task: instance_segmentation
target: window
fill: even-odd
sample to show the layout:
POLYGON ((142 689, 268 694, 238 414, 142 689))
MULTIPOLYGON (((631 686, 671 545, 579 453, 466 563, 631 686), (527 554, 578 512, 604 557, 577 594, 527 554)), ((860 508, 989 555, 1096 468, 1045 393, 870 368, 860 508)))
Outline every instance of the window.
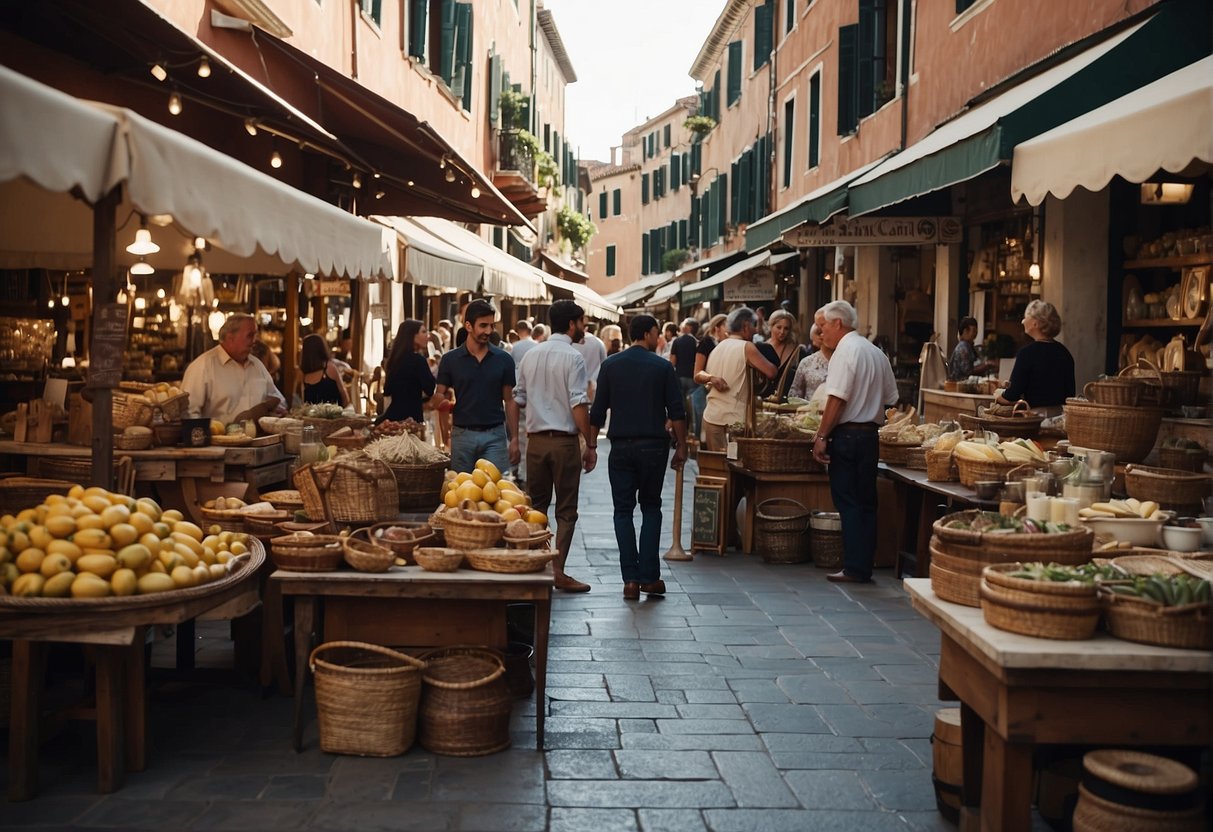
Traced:
POLYGON ((957 15, 962 13, 975 4, 976 0, 956 0, 955 9, 957 15))
POLYGON ((753 63, 753 69, 756 70, 768 63, 773 46, 774 0, 767 0, 764 4, 755 8, 754 16, 755 28, 755 47, 753 63))
POLYGON ((599 215, 600 219, 606 219, 608 215, 608 195, 605 189, 599 195, 599 215))
POLYGON ((838 101, 838 110, 837 131, 840 136, 854 132, 858 124, 858 108, 856 78, 857 42, 859 26, 854 24, 839 28, 838 101))
MULTIPOLYGON (((461 99, 463 109, 470 112, 472 100, 473 17, 471 3, 457 3, 452 0, 408 0, 408 54, 426 64, 432 73, 440 77, 455 96, 461 99)), ((364 11, 373 4, 374 11, 372 15, 378 23, 381 0, 359 0, 364 11)))
POLYGON ((621 213, 621 189, 617 188, 612 191, 612 212, 613 216, 619 216, 621 213))
POLYGON ((894 97, 896 90, 898 45, 896 40, 898 24, 898 3, 894 0, 859 0, 859 23, 839 29, 839 120, 838 131, 840 135, 855 131, 860 119, 876 111, 894 97))
POLYGON ((663 144, 665 148, 669 148, 671 144, 671 124, 666 124, 663 129, 663 144))
POLYGON ((409 0, 408 5, 409 25, 408 48, 408 55, 425 62, 428 30, 427 25, 427 14, 430 0, 409 0))
POLYGON ((649 235, 647 231, 642 234, 642 241, 641 250, 642 258, 641 271, 642 275, 647 275, 650 273, 649 242, 649 235))
POLYGON ((741 97, 743 72, 742 68, 743 52, 743 41, 733 41, 728 47, 727 106, 731 106, 739 101, 741 97))
POLYGON ((819 71, 811 76, 809 83, 808 142, 808 168, 817 167, 820 161, 820 116, 821 94, 821 72, 819 71))
POLYGON ((790 32, 795 28, 797 0, 784 0, 785 12, 784 28, 783 30, 785 35, 790 32))
POLYGON ((359 0, 360 8, 363 14, 370 18, 377 27, 381 22, 381 0, 359 0))
POLYGON ((792 164, 794 147, 795 99, 790 97, 784 104, 783 123, 784 130, 783 145, 783 164, 782 187, 786 188, 790 186, 792 179, 792 164))
POLYGON ((646 173, 642 175, 642 204, 648 204, 650 200, 650 175, 646 173))
POLYGON ((681 175, 682 169, 682 164, 680 154, 672 152, 670 162, 670 185, 672 190, 677 191, 680 187, 682 183, 681 175))
POLYGON ((616 245, 606 245, 606 277, 614 277, 616 274, 616 245))

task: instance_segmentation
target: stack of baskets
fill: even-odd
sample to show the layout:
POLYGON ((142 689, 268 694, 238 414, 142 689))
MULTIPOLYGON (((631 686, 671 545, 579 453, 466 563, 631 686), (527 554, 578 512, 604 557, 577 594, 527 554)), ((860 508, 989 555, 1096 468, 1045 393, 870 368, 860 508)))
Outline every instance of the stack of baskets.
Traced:
POLYGON ((419 713, 419 742, 427 751, 450 756, 480 756, 503 750, 510 745, 509 725, 512 708, 512 698, 506 682, 504 661, 498 652, 482 647, 449 647, 428 652, 420 656, 426 663, 419 713))
POLYGON ((294 483, 300 494, 307 515, 312 521, 328 520, 340 523, 371 524, 393 518, 397 513, 397 488, 394 476, 386 464, 363 454, 349 454, 334 462, 302 465, 294 474, 294 483))
POLYGON ((1149 360, 1141 357, 1137 364, 1124 368, 1119 377, 1137 381, 1142 385, 1138 403, 1144 406, 1156 407, 1169 412, 1177 412, 1182 406, 1199 404, 1199 394, 1200 380, 1205 374, 1198 371, 1162 371, 1149 360))
POLYGON ((1129 496, 1142 501, 1155 501, 1164 509, 1174 509, 1183 513, 1201 513, 1204 498, 1213 494, 1213 475, 1186 471, 1130 464, 1125 467, 1125 486, 1129 496))
POLYGON ((988 533, 965 528, 949 528, 949 524, 958 521, 970 524, 982 512, 970 510, 947 515, 935 522, 930 543, 930 573, 932 589, 942 599, 973 607, 981 606, 981 578, 983 569, 990 565, 1042 560, 1067 565, 1081 565, 1091 560, 1095 534, 1088 528, 1060 533, 988 533))
POLYGON ((445 473, 450 462, 443 461, 433 463, 413 465, 387 463, 395 479, 398 498, 398 506, 401 511, 415 511, 426 510, 440 501, 445 473))
POLYGON ((734 437, 738 449, 739 461, 744 468, 757 473, 786 473, 821 472, 824 467, 813 458, 813 440, 734 437))
POLYGON ((297 572, 321 572, 332 571, 338 568, 342 560, 343 551, 342 538, 335 535, 316 535, 300 533, 281 536, 271 540, 271 559, 277 568, 297 572))
POLYGON ((1164 411, 1154 407, 1140 407, 1099 404, 1078 398, 1068 398, 1064 406, 1066 430, 1071 446, 1109 451, 1114 454, 1117 462, 1140 462, 1153 450, 1164 411))
POLYGON ((421 694, 421 675, 427 669, 424 662, 386 647, 350 641, 336 641, 320 645, 312 653, 309 662, 314 675, 321 750, 330 753, 383 757, 401 755, 412 746, 416 737, 418 708, 421 694))
POLYGON ((765 563, 782 564, 800 563, 810 558, 809 532, 810 528, 810 511, 798 502, 789 498, 776 497, 762 501, 756 506, 753 545, 765 563))
POLYGON ((980 590, 981 607, 986 622, 995 628, 1030 636, 1066 640, 1082 640, 1094 637, 1100 616, 1100 607, 1095 584, 1024 579, 1010 574, 1022 568, 1022 563, 989 565, 983 569, 980 590))

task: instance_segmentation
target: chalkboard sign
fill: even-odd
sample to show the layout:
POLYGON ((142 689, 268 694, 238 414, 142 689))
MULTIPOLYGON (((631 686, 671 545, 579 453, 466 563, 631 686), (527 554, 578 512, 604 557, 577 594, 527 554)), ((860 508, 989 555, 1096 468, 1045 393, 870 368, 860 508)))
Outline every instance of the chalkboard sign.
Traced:
POLYGON ((99 305, 96 310, 89 354, 89 372, 87 388, 116 388, 122 379, 124 353, 127 340, 127 305, 113 303, 99 305))
POLYGON ((724 481, 714 482, 697 481, 694 489, 692 509, 692 526, 691 547, 692 551, 714 551, 718 554, 723 554, 724 544, 725 511, 724 498, 726 485, 724 481))

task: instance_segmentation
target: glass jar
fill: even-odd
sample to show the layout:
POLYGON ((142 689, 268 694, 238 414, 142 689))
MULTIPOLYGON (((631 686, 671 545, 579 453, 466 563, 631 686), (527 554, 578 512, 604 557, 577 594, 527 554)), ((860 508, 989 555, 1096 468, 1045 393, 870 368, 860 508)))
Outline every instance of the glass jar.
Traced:
POLYGON ((305 425, 302 429, 301 433, 299 463, 304 464, 314 463, 320 460, 323 447, 317 428, 312 425, 305 425))

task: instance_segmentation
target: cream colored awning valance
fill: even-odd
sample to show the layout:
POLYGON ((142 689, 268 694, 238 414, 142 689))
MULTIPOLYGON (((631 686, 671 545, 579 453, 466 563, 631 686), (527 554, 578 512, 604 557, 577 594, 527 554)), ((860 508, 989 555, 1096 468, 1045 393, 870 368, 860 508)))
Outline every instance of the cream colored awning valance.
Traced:
POLYGON ((539 270, 487 242, 474 233, 448 220, 432 217, 412 217, 413 222, 465 253, 483 261, 485 265, 483 281, 483 291, 488 294, 525 303, 536 302, 546 302, 550 297, 539 270))
POLYGON ((483 261, 458 249, 408 217, 372 216, 372 220, 383 224, 394 231, 405 249, 404 266, 397 272, 408 282, 433 288, 472 292, 478 291, 485 269, 483 261))

